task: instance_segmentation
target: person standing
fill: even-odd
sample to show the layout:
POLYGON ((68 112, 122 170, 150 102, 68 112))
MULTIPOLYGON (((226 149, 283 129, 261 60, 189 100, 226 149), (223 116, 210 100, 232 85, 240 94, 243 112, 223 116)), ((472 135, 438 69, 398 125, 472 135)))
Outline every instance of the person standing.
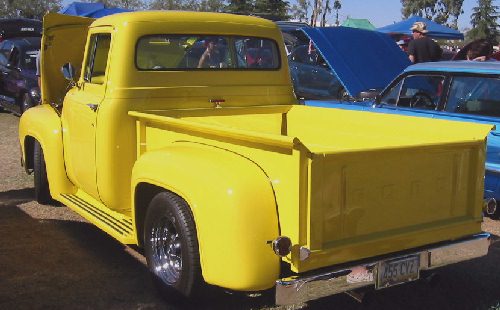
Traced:
POLYGON ((205 43, 206 49, 202 55, 199 61, 198 68, 222 68, 222 62, 220 53, 217 47, 217 40, 214 38, 210 38, 205 41, 205 43))
POLYGON ((437 43, 426 35, 428 31, 424 22, 415 22, 411 28, 412 32, 413 40, 409 43, 408 48, 408 53, 410 61, 414 63, 426 62, 433 61, 439 61, 442 55, 442 50, 437 43))

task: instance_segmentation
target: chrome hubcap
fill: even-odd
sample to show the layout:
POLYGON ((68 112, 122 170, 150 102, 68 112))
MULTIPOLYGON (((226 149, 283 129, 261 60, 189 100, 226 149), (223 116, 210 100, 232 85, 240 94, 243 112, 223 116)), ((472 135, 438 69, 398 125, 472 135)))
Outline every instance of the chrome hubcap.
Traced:
POLYGON ((159 219, 152 228, 150 238, 152 249, 152 256, 154 273, 166 283, 170 285, 174 284, 179 280, 182 269, 182 255, 180 237, 177 231, 175 223, 175 218, 168 218, 164 217, 159 219))

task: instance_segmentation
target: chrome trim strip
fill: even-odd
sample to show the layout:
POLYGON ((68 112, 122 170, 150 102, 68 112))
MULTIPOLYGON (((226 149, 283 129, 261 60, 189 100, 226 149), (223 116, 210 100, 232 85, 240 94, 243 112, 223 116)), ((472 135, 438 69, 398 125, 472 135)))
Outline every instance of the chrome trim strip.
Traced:
POLYGON ((490 243, 490 234, 486 233, 481 233, 462 240, 456 241, 422 250, 387 257, 366 263, 324 273, 303 277, 293 277, 276 280, 276 305, 287 305, 296 304, 323 297, 353 290, 364 286, 375 285, 377 268, 379 261, 412 255, 420 255, 420 270, 428 270, 459 262, 481 257, 487 255, 490 243))

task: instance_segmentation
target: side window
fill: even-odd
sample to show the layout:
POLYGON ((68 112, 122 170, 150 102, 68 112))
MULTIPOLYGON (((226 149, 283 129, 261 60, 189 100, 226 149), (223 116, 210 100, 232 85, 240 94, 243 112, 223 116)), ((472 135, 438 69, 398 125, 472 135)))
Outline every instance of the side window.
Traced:
POLYGON ((315 65, 321 62, 322 60, 321 56, 320 56, 314 48, 309 48, 308 45, 303 45, 299 47, 292 53, 292 55, 291 60, 297 62, 306 64, 311 65, 315 65))
POLYGON ((88 56, 86 60, 84 78, 85 81, 94 84, 103 84, 104 80, 110 46, 111 38, 111 34, 97 34, 91 36, 89 46, 89 51, 88 56))
POLYGON ((381 103, 392 105, 396 105, 399 95, 401 87, 401 86, 403 83, 404 79, 403 79, 389 90, 381 99, 381 103))
POLYGON ((445 111, 489 116, 500 116, 500 79, 496 78, 478 77, 455 77, 452 81, 449 92, 448 101, 445 107, 445 111))
POLYGON ((406 77, 402 85, 397 104, 399 106, 415 108, 428 109, 433 110, 437 108, 442 93, 444 78, 443 76, 425 75, 415 75, 406 77))

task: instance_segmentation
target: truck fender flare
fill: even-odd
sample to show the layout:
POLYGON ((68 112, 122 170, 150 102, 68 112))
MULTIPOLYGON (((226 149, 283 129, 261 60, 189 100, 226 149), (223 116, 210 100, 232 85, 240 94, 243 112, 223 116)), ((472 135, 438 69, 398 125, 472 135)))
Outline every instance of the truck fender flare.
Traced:
MULTIPOLYGON (((199 246, 200 262, 204 279, 207 283, 235 290, 248 291, 262 290, 273 287, 280 271, 280 259, 273 251, 269 243, 279 236, 279 227, 275 196, 269 179, 259 166, 247 158, 227 150, 201 144, 185 142, 177 142, 163 149, 147 152, 138 158, 132 172, 132 200, 136 209, 133 213, 138 227, 138 240, 142 239, 141 213, 146 213, 141 209, 148 205, 138 189, 144 188, 144 184, 175 193, 186 201, 192 211, 197 231, 199 246)), ((149 194, 149 198, 155 195, 149 194)))
POLYGON ((45 103, 28 110, 21 116, 19 126, 19 137, 21 144, 22 163, 23 163, 27 172, 33 169, 33 152, 35 139, 39 142, 44 152, 49 186, 52 197, 56 197, 61 193, 65 193, 74 192, 76 189, 67 177, 64 161, 63 143, 62 136, 62 129, 60 117, 54 109, 45 103))

